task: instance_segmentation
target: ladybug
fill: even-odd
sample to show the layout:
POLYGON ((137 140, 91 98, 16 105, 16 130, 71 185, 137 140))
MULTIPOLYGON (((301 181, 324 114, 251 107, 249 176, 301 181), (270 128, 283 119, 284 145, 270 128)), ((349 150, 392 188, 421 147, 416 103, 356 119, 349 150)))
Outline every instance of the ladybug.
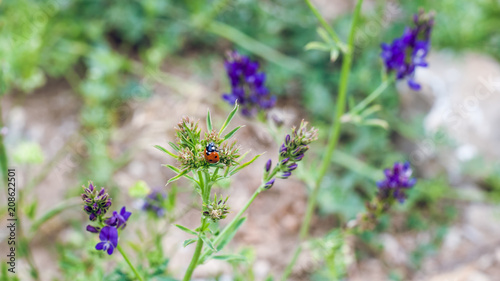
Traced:
POLYGON ((204 157, 206 161, 213 164, 219 162, 220 158, 219 157, 219 151, 216 146, 213 142, 211 142, 207 144, 207 145, 204 152, 204 157))

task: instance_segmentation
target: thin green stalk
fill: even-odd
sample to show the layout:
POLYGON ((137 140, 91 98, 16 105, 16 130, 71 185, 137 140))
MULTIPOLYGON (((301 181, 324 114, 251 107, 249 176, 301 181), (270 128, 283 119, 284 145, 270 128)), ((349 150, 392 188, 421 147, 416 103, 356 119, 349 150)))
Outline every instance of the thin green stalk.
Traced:
POLYGON ((135 267, 134 267, 129 259, 119 244, 117 247, 118 250, 121 254, 131 269, 134 273, 138 280, 143 281, 145 281, 144 280, 140 274, 138 272, 135 267))
POLYGON ((361 111, 367 106, 374 100, 380 96, 388 86, 392 83, 393 79, 391 78, 382 82, 374 91, 358 104, 351 110, 352 113, 356 113, 361 111))
POLYGON ((199 236, 197 242, 195 251, 192 258, 188 268, 184 276, 183 281, 189 281, 192 275, 194 270, 198 264, 199 259, 200 257, 201 251, 203 247, 203 241, 200 235, 199 236))
POLYGON ((320 23, 334 41, 341 49, 341 50, 345 51, 345 45, 340 39, 336 33, 330 25, 319 12, 315 6, 314 6, 310 0, 305 0, 306 3, 310 9, 316 17, 320 23))
POLYGON ((331 131, 330 130, 329 140, 326 153, 324 155, 319 169, 319 173, 311 194, 309 197, 305 216, 301 227, 299 236, 300 240, 299 245, 290 264, 286 268, 281 280, 287 280, 289 274, 292 270, 297 258, 301 251, 301 243, 307 238, 309 231, 311 219, 314 211, 320 186, 331 162, 331 158, 339 139, 341 123, 341 118, 344 113, 346 105, 346 101, 347 89, 352 62, 355 34, 359 18, 363 0, 358 0, 355 8, 348 41, 347 51, 344 56, 341 71, 338 95, 337 106, 331 131))

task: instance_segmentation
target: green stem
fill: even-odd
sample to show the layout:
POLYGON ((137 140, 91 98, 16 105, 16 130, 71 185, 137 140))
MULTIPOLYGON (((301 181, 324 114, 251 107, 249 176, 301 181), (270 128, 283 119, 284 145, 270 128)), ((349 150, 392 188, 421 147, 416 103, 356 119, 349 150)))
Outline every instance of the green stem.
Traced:
POLYGON ((188 268, 184 276, 183 281, 189 281, 192 275, 194 270, 198 264, 198 261, 200 257, 201 252, 203 245, 203 239, 202 241, 200 234, 197 241, 197 242, 195 251, 192 258, 188 268))
POLYGON ((390 84, 393 82, 393 78, 391 78, 384 81, 369 95, 352 109, 351 112, 354 114, 360 112, 374 100, 380 96, 388 86, 390 84))
MULTIPOLYGON (((314 211, 320 186, 331 162, 331 158, 339 139, 341 123, 341 118, 345 111, 347 90, 349 78, 352 62, 352 58, 354 46, 355 33, 359 18, 363 0, 358 0, 355 8, 348 41, 347 51, 344 56, 342 64, 338 94, 337 107, 335 112, 334 121, 330 132, 327 150, 323 157, 322 161, 320 165, 318 177, 316 181, 308 201, 306 212, 300 231, 299 238, 301 243, 307 238, 309 231, 311 219, 314 211)), ((295 263, 297 258, 301 251, 300 243, 294 255, 294 258, 288 266, 283 275, 281 280, 287 280, 288 276, 286 273, 290 273, 295 263)))
MULTIPOLYGON (((233 228, 233 227, 237 222, 255 199, 260 192, 261 192, 264 185, 263 183, 256 191, 255 191, 251 197, 244 206, 236 215, 232 220, 222 231, 213 242, 213 244, 217 249, 217 247, 224 237, 227 232, 233 228)), ((204 252, 200 260, 200 261, 204 261, 205 258, 211 253, 209 249, 208 251, 204 252)))
POLYGON ((118 250, 121 254, 131 269, 134 273, 138 280, 143 281, 145 281, 144 280, 133 265, 132 264, 127 256, 119 244, 117 247, 118 250))
POLYGON ((310 9, 316 17, 320 23, 330 36, 333 41, 340 47, 342 51, 346 51, 346 47, 345 45, 340 39, 336 33, 330 25, 319 12, 315 6, 314 6, 310 0, 305 0, 306 3, 310 9))

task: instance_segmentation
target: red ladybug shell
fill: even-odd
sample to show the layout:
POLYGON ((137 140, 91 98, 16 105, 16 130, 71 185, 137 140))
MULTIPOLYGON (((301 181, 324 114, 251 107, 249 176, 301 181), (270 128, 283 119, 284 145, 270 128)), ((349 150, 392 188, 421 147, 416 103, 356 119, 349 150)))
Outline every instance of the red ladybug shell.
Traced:
POLYGON ((219 157, 219 151, 213 142, 210 142, 206 147, 204 153, 204 157, 206 161, 213 164, 219 162, 220 158, 219 157))

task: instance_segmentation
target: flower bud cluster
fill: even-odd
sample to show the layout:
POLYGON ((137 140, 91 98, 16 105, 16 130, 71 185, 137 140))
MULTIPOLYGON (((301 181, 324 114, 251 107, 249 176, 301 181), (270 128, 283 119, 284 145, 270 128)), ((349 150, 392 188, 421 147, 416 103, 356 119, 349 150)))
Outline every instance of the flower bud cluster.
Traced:
POLYGON ((272 176, 267 181, 264 188, 268 189, 271 188, 275 181, 274 175, 279 178, 285 179, 291 176, 292 172, 298 167, 298 162, 302 160, 306 152, 309 148, 310 143, 317 139, 317 129, 314 128, 308 129, 308 122, 302 120, 301 124, 298 128, 293 126, 291 135, 286 135, 285 139, 280 147, 279 154, 279 161, 273 171, 271 171, 272 162, 269 158, 265 166, 264 178, 267 179, 271 172, 272 176))
POLYGON ((206 161, 204 155, 207 144, 213 143, 217 146, 222 145, 219 148, 219 163, 226 165, 230 165, 237 164, 236 159, 240 158, 239 149, 235 142, 229 144, 223 140, 215 130, 205 134, 204 138, 201 138, 201 130, 198 123, 193 121, 189 118, 185 116, 176 127, 177 135, 178 160, 180 163, 182 169, 196 169, 212 165, 206 161))
POLYGON ((221 199, 217 200, 217 195, 215 194, 214 200, 208 204, 204 204, 204 208, 203 215, 210 218, 214 222, 216 222, 222 219, 226 218, 226 217, 229 212, 229 207, 226 205, 228 198, 227 196, 224 200, 221 199))
POLYGON ((108 193, 107 194, 103 187, 99 192, 90 181, 88 187, 83 186, 84 192, 81 196, 84 203, 84 211, 88 214, 91 221, 95 221, 98 218, 104 216, 109 209, 112 203, 108 193))

